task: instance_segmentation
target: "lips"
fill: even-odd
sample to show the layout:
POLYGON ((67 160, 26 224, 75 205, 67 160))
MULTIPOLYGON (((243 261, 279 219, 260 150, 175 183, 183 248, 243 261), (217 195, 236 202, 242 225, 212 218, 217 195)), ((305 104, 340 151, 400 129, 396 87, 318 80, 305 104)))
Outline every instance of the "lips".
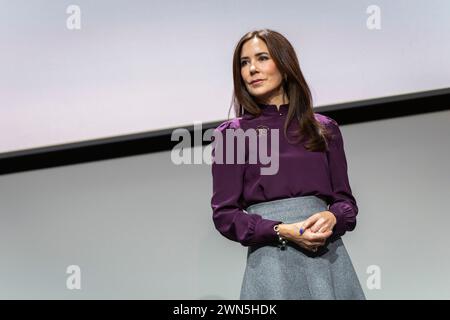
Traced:
POLYGON ((253 81, 250 83, 252 85, 261 83, 265 80, 262 79, 258 79, 253 81))

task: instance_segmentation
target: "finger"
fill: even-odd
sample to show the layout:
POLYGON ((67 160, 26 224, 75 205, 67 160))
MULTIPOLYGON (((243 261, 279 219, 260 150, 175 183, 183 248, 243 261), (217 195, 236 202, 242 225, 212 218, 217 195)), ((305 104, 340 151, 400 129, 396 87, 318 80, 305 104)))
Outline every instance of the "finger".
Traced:
POLYGON ((326 222, 326 218, 325 220, 322 216, 321 218, 319 218, 311 228, 311 231, 315 233, 319 231, 326 222))
POLYGON ((302 242, 297 242, 298 245, 302 248, 308 250, 310 250, 310 246, 309 246, 302 242))
POLYGON ((310 249, 313 245, 312 241, 310 241, 304 238, 297 242, 303 247, 307 249, 310 249))
POLYGON ((313 243, 309 241, 306 241, 302 243, 309 249, 313 246, 313 243))
POLYGON ((316 249, 315 250, 316 246, 314 245, 305 245, 304 247, 306 250, 314 252, 316 249))
POLYGON ((315 246, 323 244, 327 241, 326 240, 325 238, 321 239, 315 239, 309 240, 309 243, 311 243, 311 245, 315 245, 315 246))
POLYGON ((311 245, 312 241, 314 241, 318 238, 314 237, 315 233, 312 232, 311 229, 306 229, 304 233, 303 234, 302 238, 305 244, 306 243, 307 245, 311 245))
POLYGON ((331 230, 327 230, 327 231, 320 233, 310 233, 309 236, 308 240, 313 241, 322 240, 326 239, 331 236, 333 232, 331 230))
POLYGON ((312 246, 316 246, 316 247, 325 245, 326 240, 323 240, 319 241, 315 241, 311 242, 312 246))
POLYGON ((303 222, 301 227, 300 230, 300 234, 302 235, 305 231, 308 228, 314 224, 319 218, 320 217, 316 214, 310 217, 303 222))
POLYGON ((326 242, 326 240, 307 241, 307 240, 302 243, 309 249, 316 247, 318 247, 323 246, 326 242))
POLYGON ((320 233, 315 233, 310 230, 312 229, 306 229, 302 237, 305 241, 310 241, 308 242, 316 241, 320 241, 327 238, 331 235, 330 231, 327 230, 327 231, 320 233))
POLYGON ((325 232, 332 229, 330 227, 328 224, 324 224, 326 225, 322 225, 322 226, 319 230, 318 232, 321 233, 325 232))

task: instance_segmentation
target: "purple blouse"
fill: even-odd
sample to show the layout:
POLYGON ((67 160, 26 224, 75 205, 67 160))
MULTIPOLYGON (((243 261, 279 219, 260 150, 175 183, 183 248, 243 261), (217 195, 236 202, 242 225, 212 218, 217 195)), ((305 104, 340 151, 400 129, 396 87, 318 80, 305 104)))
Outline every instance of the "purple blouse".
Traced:
MULTIPOLYGON (((347 165, 342 136, 337 122, 331 118, 315 112, 315 118, 331 130, 332 138, 328 144, 329 148, 328 152, 314 152, 308 151, 300 144, 290 144, 286 139, 283 128, 289 105, 283 104, 278 112, 276 105, 258 104, 263 113, 258 117, 250 114, 245 114, 241 117, 226 121, 219 125, 214 132, 222 136, 223 142, 223 163, 217 163, 215 142, 213 137, 212 161, 213 193, 211 199, 212 216, 215 227, 223 236, 231 240, 239 242, 244 246, 257 245, 263 245, 277 242, 278 238, 273 228, 275 224, 282 222, 263 218, 258 213, 249 213, 244 210, 249 206, 256 203, 301 196, 314 195, 324 200, 329 205, 328 210, 336 216, 337 222, 333 230, 333 236, 341 236, 355 228, 358 209, 356 201, 352 194, 347 173, 347 165), (249 162, 247 138, 245 149, 245 162, 237 163, 236 146, 234 162, 230 164, 225 162, 227 151, 225 145, 226 129, 242 129, 257 128, 262 126, 267 129, 279 128, 279 160, 278 173, 271 175, 261 175, 260 167, 270 167, 270 164, 265 164, 249 162)), ((288 133, 299 127, 297 121, 291 121, 288 129, 288 133)), ((268 135, 267 140, 272 140, 268 135)))

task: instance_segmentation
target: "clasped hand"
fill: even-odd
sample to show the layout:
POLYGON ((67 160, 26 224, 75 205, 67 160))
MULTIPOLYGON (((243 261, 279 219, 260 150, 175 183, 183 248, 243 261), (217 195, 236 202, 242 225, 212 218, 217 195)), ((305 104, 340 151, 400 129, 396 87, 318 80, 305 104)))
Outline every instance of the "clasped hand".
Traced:
POLYGON ((318 247, 323 246, 328 238, 333 234, 332 230, 336 224, 336 218, 334 214, 329 211, 323 211, 315 214, 303 221, 284 225, 288 228, 287 239, 308 250, 313 252, 317 251, 318 247), (302 230, 302 235, 299 231, 302 230))

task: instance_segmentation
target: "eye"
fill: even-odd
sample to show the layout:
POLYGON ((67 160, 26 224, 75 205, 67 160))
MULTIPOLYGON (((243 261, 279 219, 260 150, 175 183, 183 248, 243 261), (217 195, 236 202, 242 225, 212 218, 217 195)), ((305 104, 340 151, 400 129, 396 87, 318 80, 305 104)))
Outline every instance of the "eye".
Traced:
MULTIPOLYGON (((266 56, 260 56, 259 55, 258 60, 262 61, 267 60, 270 58, 266 56)), ((243 67, 247 61, 248 60, 245 60, 241 61, 240 65, 242 66, 240 67, 243 67)))

